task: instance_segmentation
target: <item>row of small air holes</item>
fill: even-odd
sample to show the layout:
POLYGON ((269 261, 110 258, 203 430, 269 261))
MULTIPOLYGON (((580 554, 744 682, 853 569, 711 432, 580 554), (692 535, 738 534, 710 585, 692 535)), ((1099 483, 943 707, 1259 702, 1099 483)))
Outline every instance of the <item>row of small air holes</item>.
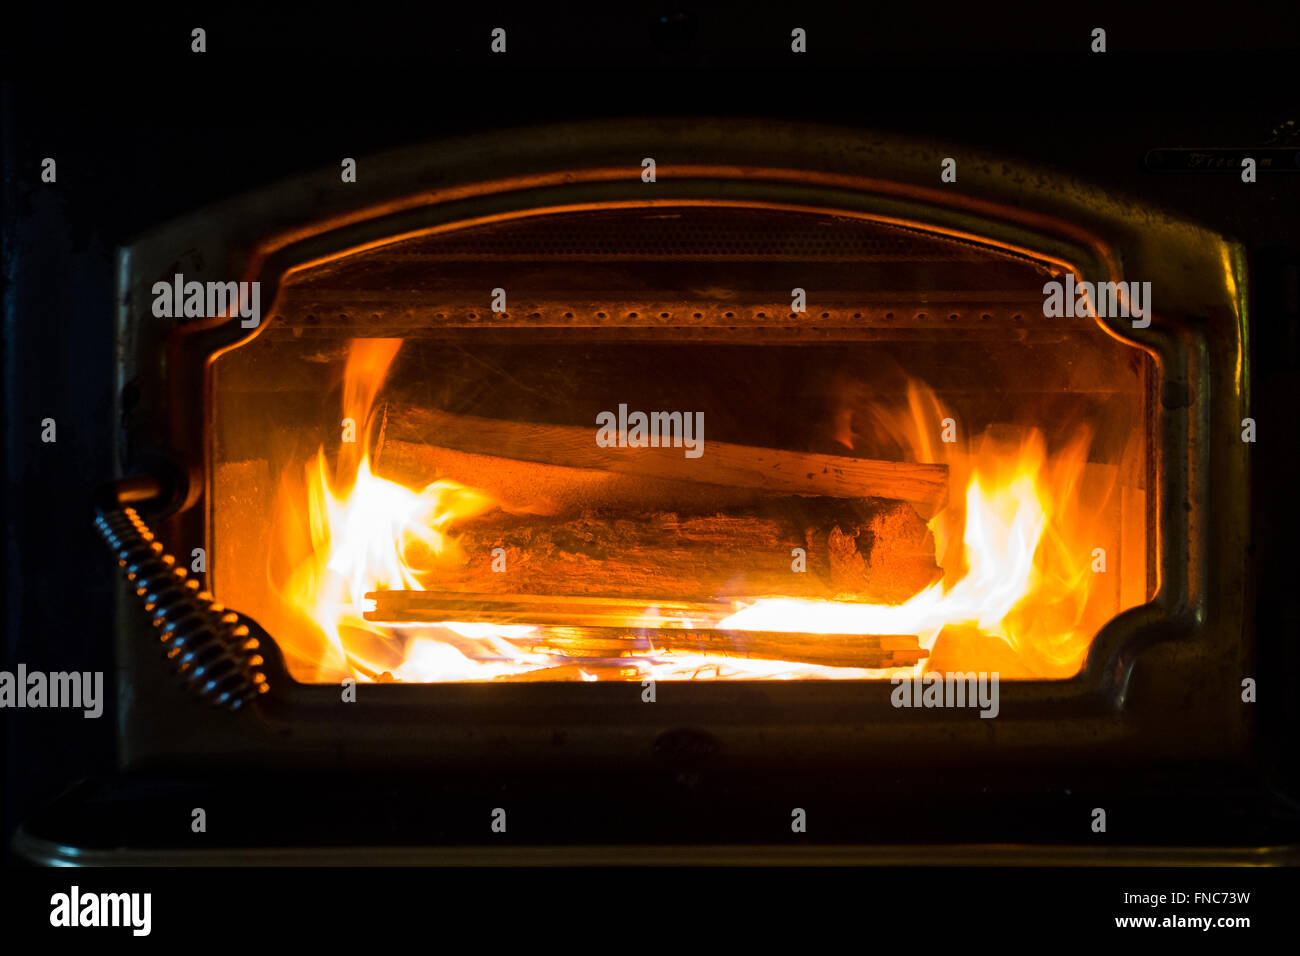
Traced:
MULTIPOLYGON (((314 324, 319 321, 313 313, 305 317, 308 324, 314 324)), ((928 318, 928 313, 915 313, 915 319, 924 320, 928 318)), ((896 314, 888 311, 884 316, 885 320, 892 321, 896 314)), ((992 314, 983 313, 980 318, 986 322, 992 319, 992 314)), ((949 321, 955 321, 960 318, 959 314, 953 313, 948 316, 949 321)), ((637 312, 629 312, 626 318, 635 319, 640 317, 637 312)), ((597 312, 596 317, 600 319, 609 318, 606 312, 597 312)), ((1018 313, 1012 316, 1013 321, 1022 321, 1022 315, 1018 313)), ((661 311, 659 318, 670 318, 672 314, 661 311)), ((762 319, 768 318, 765 312, 757 312, 756 317, 762 319)), ((444 320, 448 317, 446 313, 437 313, 437 319, 444 320)), ((504 319, 509 319, 509 313, 493 313, 504 319)), ((541 319, 541 313, 533 312, 530 317, 534 319, 541 319)), ((566 312, 563 318, 572 319, 576 316, 571 312, 566 312)), ((723 314, 727 318, 735 318, 735 313, 730 311, 723 314)), ((479 313, 469 313, 468 317, 475 320, 479 318, 479 313)), ((859 319, 863 318, 863 313, 855 312, 852 318, 859 319)), ((703 318, 703 313, 695 312, 692 316, 697 319, 703 318)), ((820 318, 830 318, 830 313, 823 312, 820 318)), ((382 320, 380 315, 376 314, 371 317, 376 321, 382 320)), ((797 313, 790 313, 789 318, 798 318, 797 313)), ((340 317, 346 319, 346 315, 340 317)))

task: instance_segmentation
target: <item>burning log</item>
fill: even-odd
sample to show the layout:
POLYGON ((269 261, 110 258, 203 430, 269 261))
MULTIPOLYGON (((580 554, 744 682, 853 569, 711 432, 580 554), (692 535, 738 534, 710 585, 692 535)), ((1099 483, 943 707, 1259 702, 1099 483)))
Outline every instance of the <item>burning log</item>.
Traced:
POLYGON ((451 414, 443 411, 404 405, 390 405, 387 409, 376 459, 383 458, 383 442, 401 441, 464 452, 570 468, 587 469, 657 479, 755 489, 770 493, 857 499, 878 498, 910 502, 924 519, 932 516, 947 500, 947 466, 876 460, 706 441, 701 457, 687 457, 680 447, 602 447, 596 444, 594 428, 541 424, 451 414))
POLYGON ((838 635, 703 629, 668 628, 637 631, 614 628, 553 628, 534 636, 508 639, 512 644, 532 652, 563 653, 567 658, 603 663, 623 658, 652 660, 677 654, 690 654, 710 657, 790 662, 802 665, 880 669, 912 666, 929 655, 913 635, 838 635))
POLYGON ((620 655, 653 658, 658 654, 701 654, 708 657, 732 657, 754 659, 758 661, 786 661, 831 667, 909 667, 928 655, 914 635, 845 635, 841 633, 788 633, 777 631, 740 631, 666 627, 655 630, 630 631, 625 628, 566 628, 548 628, 538 636, 510 639, 512 643, 533 650, 559 650, 569 657, 604 659, 620 655))
POLYGON ((680 654, 793 662, 833 667, 879 668, 910 667, 927 656, 914 635, 839 635, 690 628, 632 629, 607 628, 549 628, 535 636, 508 639, 514 644, 532 651, 563 652, 566 656, 605 660, 620 655, 653 658, 657 655, 680 654))
POLYGON ((778 499, 769 513, 730 513, 692 516, 666 512, 561 519, 511 515, 500 512, 470 520, 451 529, 463 557, 460 563, 442 562, 432 573, 439 591, 477 594, 617 596, 637 600, 643 610, 648 600, 671 594, 682 602, 777 596, 829 599, 845 593, 867 601, 886 602, 918 592, 937 578, 932 537, 909 506, 893 502, 836 513, 813 507, 801 513, 782 511, 778 499))
MULTIPOLYGON (((850 498, 843 471, 806 472, 800 482, 790 482, 794 465, 812 469, 823 459, 840 467, 932 468, 710 443, 702 459, 687 459, 680 450, 600 448, 588 429, 466 417, 402 405, 386 408, 375 453, 375 472, 415 487, 443 477, 481 489, 501 504, 501 512, 457 524, 451 531, 466 559, 461 566, 437 568, 439 590, 503 594, 560 593, 650 598, 666 594, 697 600, 733 597, 781 596, 830 599, 844 594, 879 603, 902 602, 937 579, 933 538, 914 505, 896 499, 916 495, 906 488, 857 487, 850 498), (489 557, 504 552, 506 574, 493 567, 489 557), (780 496, 779 488, 798 485, 795 495, 780 496)), ((936 466, 944 490, 947 470, 936 466)))
POLYGON ((377 449, 374 461, 375 474, 416 489, 427 484, 433 475, 482 490, 509 513, 570 517, 590 512, 641 511, 684 511, 698 514, 752 507, 771 495, 760 489, 729 487, 546 464, 467 452, 388 438, 377 449))
POLYGON ((438 586, 445 590, 468 590, 501 593, 558 593, 655 598, 666 594, 689 600, 709 600, 730 595, 777 594, 824 595, 829 583, 811 575, 792 572, 791 551, 806 544, 796 528, 787 522, 749 515, 678 516, 672 512, 607 518, 588 516, 562 521, 532 519, 522 523, 507 516, 479 520, 466 525, 457 542, 471 560, 463 567, 438 574, 438 586), (506 573, 495 573, 488 558, 497 548, 504 549, 506 573))
POLYGON ((660 601, 652 602, 664 616, 659 627, 648 620, 644 603, 619 599, 595 599, 563 595, 549 597, 472 595, 414 591, 380 591, 365 595, 376 607, 365 613, 366 620, 405 625, 434 624, 450 621, 538 625, 538 630, 530 634, 500 638, 528 652, 556 654, 600 666, 631 665, 635 659, 680 654, 795 662, 822 666, 869 668, 909 667, 928 655, 914 635, 815 634, 717 629, 708 625, 731 613, 730 605, 660 601), (696 623, 688 627, 671 626, 680 617, 692 618, 696 623))

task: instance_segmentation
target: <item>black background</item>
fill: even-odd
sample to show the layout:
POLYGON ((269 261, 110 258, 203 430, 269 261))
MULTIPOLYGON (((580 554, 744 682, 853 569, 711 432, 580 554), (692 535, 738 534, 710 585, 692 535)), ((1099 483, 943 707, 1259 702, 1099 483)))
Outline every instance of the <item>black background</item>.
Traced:
MULTIPOLYGON (((1236 176, 1153 173, 1142 164, 1149 149, 1173 146, 1259 147, 1285 120, 1300 121, 1295 68, 1300 56, 1300 7, 1293 3, 1127 9, 910 5, 850 12, 801 4, 691 6, 618 3, 590 12, 563 6, 385 9, 369 3, 346 8, 170 7, 158 12, 109 4, 93 12, 65 4, 30 5, 4 28, 3 138, 5 668, 111 671, 111 567, 90 529, 89 489, 110 475, 113 248, 183 212, 306 170, 441 136, 558 120, 647 115, 724 115, 816 120, 952 143, 1037 163, 1170 207, 1246 242, 1265 280, 1299 256, 1300 172, 1263 174, 1249 187, 1236 176), (493 26, 508 29, 508 55, 487 52, 493 26), (57 185, 40 183, 40 161, 50 155, 58 161, 57 185), (808 30, 808 54, 788 52, 793 26, 808 30), (1108 29, 1108 53, 1088 52, 1094 25, 1108 29), (190 53, 191 27, 206 28, 208 53, 190 53), (58 443, 40 443, 40 420, 58 421, 58 443)), ((112 702, 98 722, 60 711, 5 711, 3 841, 22 819, 72 781, 113 768, 112 702)), ((1280 287, 1257 290, 1257 301, 1275 304, 1270 321, 1256 326, 1259 502, 1284 501, 1295 466, 1296 305, 1280 287)), ((1291 649, 1275 661, 1295 673, 1296 601, 1287 541, 1297 540, 1296 508, 1275 507, 1257 528, 1260 633, 1291 649)), ((1264 732, 1286 737, 1295 724, 1276 723, 1264 732)))

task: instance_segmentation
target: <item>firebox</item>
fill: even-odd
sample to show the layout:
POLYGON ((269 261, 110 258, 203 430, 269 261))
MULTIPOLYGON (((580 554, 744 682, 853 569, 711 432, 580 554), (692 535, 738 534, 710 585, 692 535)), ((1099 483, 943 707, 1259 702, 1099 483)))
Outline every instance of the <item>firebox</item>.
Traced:
POLYGON ((651 769, 689 750, 693 768, 783 772, 1063 764, 1124 768, 1142 761, 1227 760, 1247 747, 1252 720, 1239 692, 1255 654, 1247 613, 1247 311, 1243 252, 1226 238, 1126 198, 1018 164, 962 152, 960 182, 940 178, 945 151, 915 141, 798 124, 669 121, 583 124, 487 135, 364 159, 352 184, 330 169, 203 212, 145 237, 120 253, 120 390, 124 475, 99 521, 131 577, 120 606, 120 757, 126 769, 247 767, 651 769), (194 282, 231 291, 219 315, 164 317, 157 292, 194 282))
POLYGON ((1056 680, 1075 676, 1102 626, 1150 597, 1147 527, 1149 356, 1088 320, 1043 320, 1042 287, 1061 271, 1025 255, 840 213, 695 199, 627 208, 562 208, 401 239, 295 272, 283 280, 273 314, 254 338, 217 356, 211 367, 207 540, 215 599, 252 615, 274 636, 293 679, 308 682, 894 679, 924 667, 1056 680))

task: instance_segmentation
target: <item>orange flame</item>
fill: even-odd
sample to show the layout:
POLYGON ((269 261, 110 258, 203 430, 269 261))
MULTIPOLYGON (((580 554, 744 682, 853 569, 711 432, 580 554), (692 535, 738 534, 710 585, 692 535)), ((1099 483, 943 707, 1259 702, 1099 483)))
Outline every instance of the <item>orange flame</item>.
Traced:
MULTIPOLYGON (((457 559, 461 554, 450 528, 457 522, 493 508, 493 501, 482 493, 451 481, 435 481, 418 492, 372 474, 369 457, 369 427, 365 427, 359 441, 341 442, 338 473, 352 472, 350 486, 339 488, 331 480, 323 446, 306 469, 307 521, 311 545, 307 556, 296 565, 281 592, 282 601, 311 621, 328 646, 304 651, 309 659, 315 655, 323 672, 342 670, 349 676, 372 679, 394 665, 391 636, 386 629, 363 619, 366 592, 391 589, 424 590, 423 580, 445 562, 457 559)), ((374 339, 354 342, 344 374, 344 413, 354 439, 357 422, 367 426, 374 400, 402 340, 374 339)))
MULTIPOLYGON (((718 626, 740 629, 843 634, 916 634, 925 649, 933 649, 946 628, 965 629, 965 637, 997 638, 1022 658, 1023 668, 1042 676, 1071 677, 1082 663, 1093 633, 1084 622, 1091 576, 1090 551, 1067 544, 1087 527, 1070 500, 1087 457, 1088 435, 1083 431, 1049 463, 1042 433, 1030 429, 1014 449, 987 438, 975 452, 948 455, 951 474, 970 473, 963 508, 949 506, 931 520, 941 564, 947 537, 960 533, 963 574, 935 584, 900 605, 886 605, 783 599, 761 599, 723 620, 718 626)), ((989 664, 976 653, 953 659, 954 669, 989 664)))

